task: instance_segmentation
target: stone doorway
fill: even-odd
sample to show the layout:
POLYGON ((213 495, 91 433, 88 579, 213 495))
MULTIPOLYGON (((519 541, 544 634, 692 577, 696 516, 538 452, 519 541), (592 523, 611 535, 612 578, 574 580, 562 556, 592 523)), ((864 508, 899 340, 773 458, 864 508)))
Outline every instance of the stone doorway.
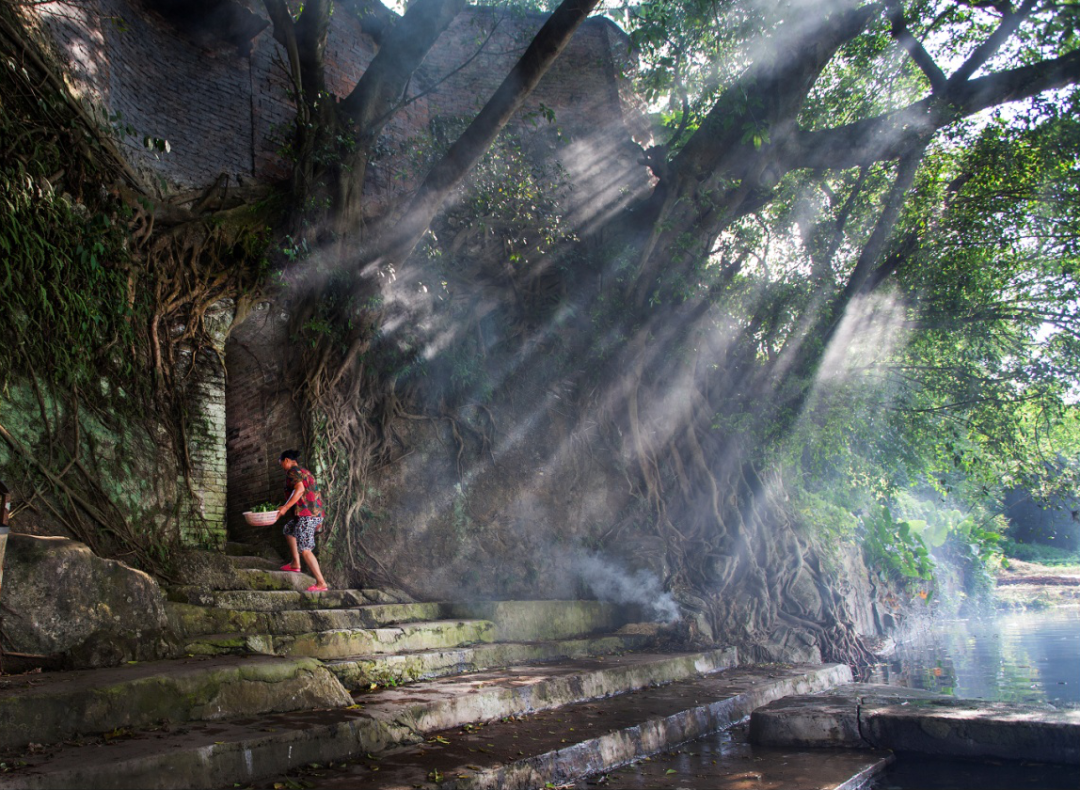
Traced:
POLYGON ((301 420, 285 378, 284 351, 288 342, 288 313, 270 302, 261 302, 233 328, 225 345, 226 384, 225 389, 226 412, 225 431, 227 486, 226 530, 229 541, 284 548, 279 527, 252 527, 244 521, 242 513, 261 503, 283 504, 282 474, 277 461, 281 450, 302 447, 301 420))

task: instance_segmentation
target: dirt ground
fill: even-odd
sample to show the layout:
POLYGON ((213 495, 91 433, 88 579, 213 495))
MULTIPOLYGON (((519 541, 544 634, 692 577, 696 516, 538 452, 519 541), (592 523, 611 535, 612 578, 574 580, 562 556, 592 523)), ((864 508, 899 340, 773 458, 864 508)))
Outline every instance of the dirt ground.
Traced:
POLYGON ((1000 608, 1041 608, 1064 605, 1080 605, 1080 566, 1051 566, 1011 559, 1008 568, 1000 569, 996 575, 996 596, 1000 608))

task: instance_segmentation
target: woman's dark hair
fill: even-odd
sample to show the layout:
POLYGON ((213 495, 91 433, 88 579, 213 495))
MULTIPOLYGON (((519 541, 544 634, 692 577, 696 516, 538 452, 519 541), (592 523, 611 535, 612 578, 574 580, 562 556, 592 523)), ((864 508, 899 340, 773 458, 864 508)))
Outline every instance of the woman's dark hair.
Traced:
POLYGON ((286 450, 281 453, 279 457, 279 462, 286 459, 294 460, 294 461, 298 460, 300 456, 300 452, 297 450, 286 450))

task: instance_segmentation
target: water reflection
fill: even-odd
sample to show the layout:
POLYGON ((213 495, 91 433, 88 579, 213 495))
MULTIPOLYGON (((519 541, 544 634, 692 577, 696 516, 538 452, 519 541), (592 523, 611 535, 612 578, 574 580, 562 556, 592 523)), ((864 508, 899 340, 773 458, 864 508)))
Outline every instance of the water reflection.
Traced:
POLYGON ((930 690, 959 697, 1001 701, 1078 706, 1080 700, 1080 608, 1060 608, 1044 611, 1011 613, 992 619, 938 621, 922 627, 912 627, 899 642, 896 652, 872 677, 872 681, 930 690))

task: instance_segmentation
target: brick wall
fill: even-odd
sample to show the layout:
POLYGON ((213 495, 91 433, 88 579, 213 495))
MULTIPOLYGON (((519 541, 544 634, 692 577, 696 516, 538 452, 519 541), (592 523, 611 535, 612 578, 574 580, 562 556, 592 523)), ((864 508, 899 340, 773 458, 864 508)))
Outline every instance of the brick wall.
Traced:
MULTIPOLYGON (((268 28, 255 38, 246 57, 232 44, 211 45, 186 39, 165 20, 133 0, 89 0, 83 5, 48 3, 36 8, 69 68, 69 78, 79 92, 136 134, 124 137, 130 162, 163 194, 193 198, 224 173, 234 185, 273 180, 287 176, 290 165, 279 155, 293 112, 279 46, 268 28), (170 153, 148 152, 141 143, 145 135, 169 140, 170 153)), ((366 191, 369 207, 379 207, 416 184, 410 140, 436 117, 471 118, 489 98, 547 16, 539 13, 512 13, 472 7, 459 16, 429 54, 411 86, 412 100, 388 125, 384 133, 386 155, 374 163, 366 191)), ((517 124, 531 129, 540 104, 555 110, 573 174, 585 181, 577 191, 583 204, 605 196, 595 178, 597 160, 621 169, 633 185, 643 183, 643 169, 634 162, 623 115, 627 107, 617 79, 626 60, 627 38, 609 20, 588 19, 528 102, 517 124)), ((333 16, 326 57, 328 86, 338 96, 348 95, 374 56, 375 46, 352 15, 343 9, 333 16)), ((250 12, 266 17, 261 3, 243 0, 250 12)), ((554 130, 541 123, 535 132, 555 140, 554 130)), ((626 181, 608 172, 602 182, 626 181)))
POLYGON ((253 174, 252 61, 239 55, 235 46, 205 47, 182 38, 160 17, 124 0, 93 0, 84 4, 51 3, 38 8, 69 68, 69 77, 78 90, 114 120, 110 122, 125 130, 121 136, 129 162, 147 177, 147 183, 168 193, 200 192, 224 173, 235 184, 251 183, 253 174), (142 144, 145 135, 169 141, 170 153, 152 153, 142 144))

